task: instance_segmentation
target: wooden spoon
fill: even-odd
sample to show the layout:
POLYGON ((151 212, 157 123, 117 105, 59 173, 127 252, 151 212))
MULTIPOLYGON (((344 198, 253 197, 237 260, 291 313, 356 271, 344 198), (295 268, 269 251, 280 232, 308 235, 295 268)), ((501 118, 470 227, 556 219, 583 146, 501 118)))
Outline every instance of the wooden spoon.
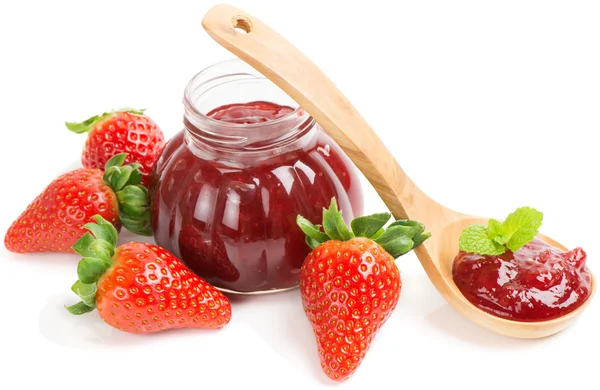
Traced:
MULTIPOLYGON (((539 338, 551 335, 565 329, 585 308, 591 300, 591 296, 577 310, 557 319, 540 322, 522 322, 512 321, 493 316, 479 309, 466 300, 453 281, 451 270, 454 258, 458 252, 458 239, 463 229, 474 223, 487 223, 487 219, 479 218, 454 211, 434 201, 419 189, 403 171, 394 158, 368 124, 347 99, 325 75, 312 62, 290 43, 268 26, 246 12, 224 3, 211 8, 203 20, 203 27, 214 40, 263 74, 289 95, 314 118, 341 147, 371 183, 397 219, 415 219, 425 224, 433 236, 415 250, 416 254, 430 279, 442 296, 458 311, 472 321, 490 330, 504 335, 521 338, 539 338)), ((563 249, 567 249, 554 240, 541 236, 546 242, 563 249)), ((592 296, 595 290, 595 282, 592 276, 592 296)))

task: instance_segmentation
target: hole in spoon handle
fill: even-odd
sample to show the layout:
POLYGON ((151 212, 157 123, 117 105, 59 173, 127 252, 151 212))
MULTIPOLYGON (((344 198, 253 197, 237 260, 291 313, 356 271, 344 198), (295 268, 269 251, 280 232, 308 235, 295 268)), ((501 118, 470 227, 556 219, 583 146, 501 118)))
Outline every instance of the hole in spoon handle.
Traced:
POLYGON ((268 26, 246 12, 227 4, 220 4, 209 10, 202 22, 204 28, 215 41, 263 74, 284 91, 309 113, 346 153, 374 187, 396 218, 412 218, 427 223, 428 210, 434 202, 421 192, 405 174, 386 147, 363 118, 348 100, 316 65, 291 44, 268 26))
POLYGON ((253 28, 253 23, 252 25, 251 19, 243 15, 237 15, 232 18, 232 25, 234 29, 235 30, 240 33, 248 33, 252 32, 253 28))

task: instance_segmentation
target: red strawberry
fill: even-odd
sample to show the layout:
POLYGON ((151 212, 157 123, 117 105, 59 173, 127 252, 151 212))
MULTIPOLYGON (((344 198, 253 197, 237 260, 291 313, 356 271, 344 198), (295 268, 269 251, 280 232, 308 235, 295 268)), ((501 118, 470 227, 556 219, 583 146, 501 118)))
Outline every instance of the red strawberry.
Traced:
POLYGON ((141 177, 138 164, 122 165, 126 155, 120 154, 115 156, 107 163, 105 172, 98 169, 78 169, 64 174, 49 184, 46 188, 13 223, 5 235, 5 245, 8 250, 15 252, 73 252, 71 246, 85 233, 84 224, 90 221, 94 215, 99 214, 118 228, 122 225, 131 231, 140 234, 151 235, 151 229, 147 190, 139 184, 141 177))
POLYGON ((138 242, 131 242, 115 248, 117 240, 117 231, 111 224, 100 216, 95 216, 97 223, 91 223, 84 226, 94 235, 86 232, 74 246, 75 251, 85 257, 80 261, 77 269, 79 280, 72 286, 72 290, 83 300, 66 308, 73 314, 84 314, 97 308, 102 319, 111 326, 127 332, 145 334, 173 328, 218 328, 227 324, 231 317, 231 307, 227 298, 219 291, 202 279, 195 275, 173 255, 159 246, 138 242))
POLYGON ((208 279, 215 278, 230 282, 238 280, 240 276, 238 269, 232 264, 228 257, 226 249, 222 240, 214 230, 212 233, 212 239, 208 240, 204 239, 200 230, 193 225, 186 225, 181 231, 179 237, 179 249, 181 254, 181 258, 192 271, 208 279))
POLYGON ((66 122, 67 129, 77 133, 89 132, 82 154, 82 163, 85 168, 95 168, 102 169, 111 157, 119 153, 128 153, 126 163, 136 162, 141 164, 142 184, 146 185, 153 167, 165 144, 163 133, 156 123, 147 116, 143 114, 144 110, 137 110, 127 108, 102 114, 90 118, 80 123, 66 122))
POLYGON ((429 234, 424 234, 425 227, 417 221, 401 220, 392 223, 386 230, 382 229, 391 216, 388 212, 357 218, 352 221, 352 231, 348 230, 338 210, 336 200, 332 199, 331 205, 323 214, 324 233, 319 225, 314 225, 300 215, 296 221, 307 237, 307 242, 313 249, 305 260, 300 272, 300 287, 304 310, 313 327, 317 342, 323 371, 333 380, 342 381, 352 375, 363 360, 375 335, 392 313, 398 302, 402 284, 399 271, 394 262, 395 258, 409 251, 429 237, 429 234))

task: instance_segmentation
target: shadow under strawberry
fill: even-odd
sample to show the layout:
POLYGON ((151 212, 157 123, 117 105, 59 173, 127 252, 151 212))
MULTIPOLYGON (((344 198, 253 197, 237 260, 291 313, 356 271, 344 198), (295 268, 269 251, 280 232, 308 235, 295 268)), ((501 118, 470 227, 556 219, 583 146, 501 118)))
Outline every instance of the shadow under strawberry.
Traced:
POLYGON ((216 232, 212 232, 212 237, 207 240, 199 229, 193 225, 186 225, 181 231, 179 237, 179 247, 182 261, 195 273, 209 281, 216 279, 228 282, 234 282, 238 280, 240 276, 238 269, 233 265, 228 257, 226 249, 223 242, 216 232))

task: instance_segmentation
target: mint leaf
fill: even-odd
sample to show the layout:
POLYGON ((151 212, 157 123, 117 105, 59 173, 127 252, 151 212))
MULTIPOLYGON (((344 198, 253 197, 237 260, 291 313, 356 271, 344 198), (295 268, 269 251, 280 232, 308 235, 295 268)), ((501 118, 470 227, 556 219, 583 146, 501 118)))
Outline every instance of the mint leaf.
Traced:
POLYGON ((476 253, 484 255, 499 255, 504 253, 506 249, 503 245, 499 244, 490 238, 488 228, 485 226, 480 224, 476 224, 468 227, 463 231, 459 239, 459 250, 471 253, 476 253))
POLYGON ((495 242, 501 245, 505 245, 510 237, 505 233, 504 227, 502 223, 494 219, 490 219, 488 222, 488 236, 495 242))
POLYGON ((530 207, 521 207, 509 215, 503 223, 491 218, 486 226, 478 224, 470 226, 462 233, 459 239, 459 249, 463 251, 485 255, 498 255, 503 253, 508 249, 514 252, 533 240, 538 233, 538 230, 542 223, 543 217, 542 213, 530 207))
POLYGON ((543 214, 535 209, 528 207, 521 207, 507 217, 503 224, 504 231, 508 233, 510 238, 508 240, 506 245, 511 251, 516 251, 526 244, 532 241, 538 233, 543 220, 543 214))

